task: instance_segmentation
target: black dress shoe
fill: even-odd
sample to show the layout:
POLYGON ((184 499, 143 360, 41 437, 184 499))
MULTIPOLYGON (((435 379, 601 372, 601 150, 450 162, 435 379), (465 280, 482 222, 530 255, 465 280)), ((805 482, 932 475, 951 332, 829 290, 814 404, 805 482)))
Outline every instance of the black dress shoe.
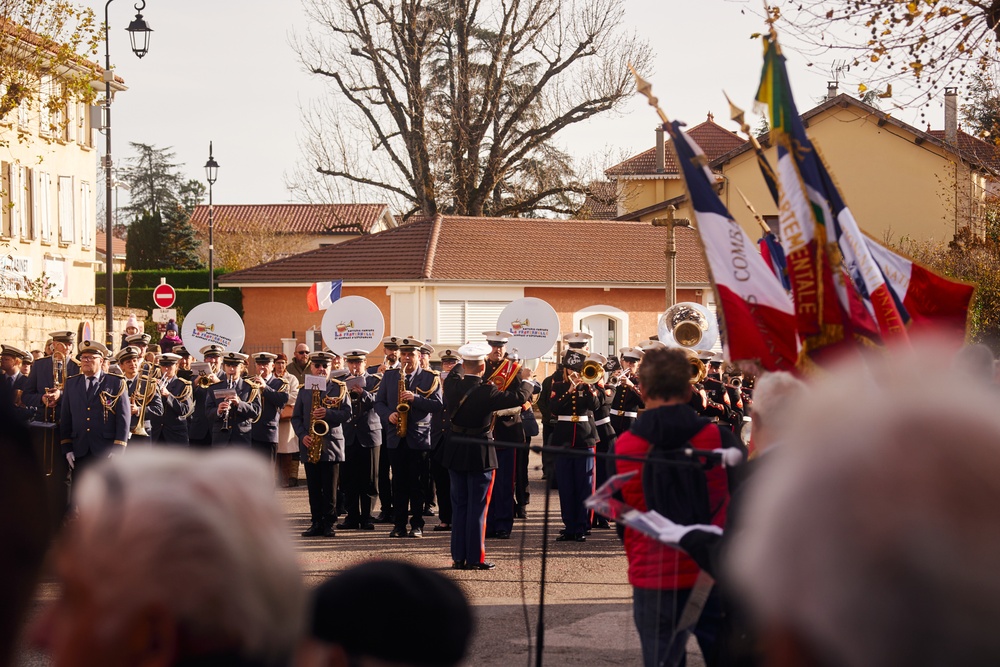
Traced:
POLYGON ((563 532, 556 539, 557 542, 576 541, 577 535, 573 533, 569 533, 563 532))
POLYGON ((366 522, 368 523, 363 523, 358 526, 359 529, 365 531, 375 531, 375 524, 370 522, 366 522))
POLYGON ((595 528, 603 530, 610 530, 611 527, 607 519, 602 517, 597 520, 594 525, 595 528))
POLYGON ((466 569, 466 565, 465 561, 453 561, 451 568, 457 570, 462 570, 466 569))
POLYGON ((495 564, 491 562, 485 562, 473 563, 467 563, 463 569, 470 570, 491 570, 495 568, 495 564))
POLYGON ((495 538, 500 539, 510 539, 511 535, 510 531, 500 530, 496 531, 495 538))
POLYGON ((427 517, 431 517, 436 516, 436 515, 435 511, 428 506, 424 508, 422 512, 422 516, 427 517))
POLYGON ((389 511, 383 511, 374 519, 375 523, 394 523, 393 513, 390 509, 389 511))
POLYGON ((400 529, 394 528, 389 534, 389 538, 403 538, 407 536, 407 531, 404 529, 400 529))
POLYGON ((328 525, 323 528, 322 535, 325 537, 335 537, 336 533, 332 525, 328 525))
POLYGON ((432 528, 433 532, 451 531, 452 529, 451 525, 445 524, 440 524, 432 528))
POLYGON ((421 528, 412 528, 409 533, 408 536, 412 538, 423 538, 423 533, 421 528))
POLYGON ((336 528, 340 530, 345 530, 356 529, 360 528, 360 523, 356 522, 348 522, 346 521, 337 525, 336 528))
POLYGON ((301 533, 301 537, 314 537, 318 536, 322 534, 323 530, 319 523, 313 522, 307 530, 301 533))
POLYGON ((515 507, 514 514, 515 518, 526 519, 526 510, 522 507, 515 507))

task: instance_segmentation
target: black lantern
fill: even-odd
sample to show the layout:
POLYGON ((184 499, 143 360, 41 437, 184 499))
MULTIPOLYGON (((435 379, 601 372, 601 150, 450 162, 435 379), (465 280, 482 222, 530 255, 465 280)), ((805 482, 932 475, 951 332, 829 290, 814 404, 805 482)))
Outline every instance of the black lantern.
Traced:
POLYGON ((142 58, 148 51, 150 35, 152 29, 144 19, 140 12, 145 6, 145 0, 140 5, 136 5, 137 12, 136 17, 132 20, 127 29, 130 35, 132 49, 137 57, 142 58))
POLYGON ((219 165, 215 160, 212 154, 212 144, 210 141, 210 155, 208 160, 205 165, 206 174, 206 178, 209 184, 213 184, 216 182, 218 173, 219 165))

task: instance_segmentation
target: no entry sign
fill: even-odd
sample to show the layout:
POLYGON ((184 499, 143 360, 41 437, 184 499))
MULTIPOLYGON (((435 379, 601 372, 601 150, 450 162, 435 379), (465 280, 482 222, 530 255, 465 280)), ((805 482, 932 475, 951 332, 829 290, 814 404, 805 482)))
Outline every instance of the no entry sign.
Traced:
POLYGON ((154 304, 159 308, 169 308, 174 304, 176 297, 176 293, 173 287, 166 283, 162 283, 154 288, 153 295, 154 304))

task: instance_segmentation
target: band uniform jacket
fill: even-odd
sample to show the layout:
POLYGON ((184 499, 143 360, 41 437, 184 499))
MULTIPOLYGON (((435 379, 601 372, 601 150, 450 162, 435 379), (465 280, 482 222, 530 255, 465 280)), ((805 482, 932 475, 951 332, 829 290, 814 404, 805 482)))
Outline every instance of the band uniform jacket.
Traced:
POLYGON ((206 405, 210 394, 212 390, 212 384, 208 387, 200 387, 197 381, 199 377, 195 376, 192 380, 192 395, 194 403, 194 408, 188 420, 189 439, 194 440, 201 440, 210 434, 215 415, 207 415, 206 405))
POLYGON ((380 382, 380 378, 366 373, 362 376, 365 380, 365 389, 358 395, 350 394, 352 412, 350 417, 342 426, 345 443, 349 445, 356 444, 364 448, 374 448, 382 445, 382 420, 374 409, 376 393, 380 382))
POLYGON ((166 385, 167 396, 161 396, 163 410, 161 415, 152 417, 152 430, 150 434, 154 443, 158 442, 161 438, 171 444, 188 445, 188 418, 194 409, 194 403, 192 393, 193 387, 189 381, 177 376, 168 381, 166 385))
MULTIPOLYGON (((431 415, 444 409, 439 376, 436 372, 424 370, 418 367, 411 375, 407 388, 415 394, 407 418, 407 433, 405 437, 408 448, 416 450, 431 450, 430 432, 431 428, 431 415)), ((390 449, 396 449, 401 439, 397 434, 396 426, 388 422, 389 416, 397 410, 401 369, 386 370, 376 395, 375 408, 386 425, 386 443, 390 449)))
MULTIPOLYGON (((493 429, 493 437, 497 442, 525 443, 525 436, 520 413, 516 414, 495 418, 493 429)), ((500 362, 486 361, 486 368, 482 380, 484 384, 503 362, 507 360, 506 356, 500 362)), ((508 388, 514 387, 521 382, 518 377, 513 379, 508 388)), ((530 395, 526 402, 530 403, 530 395)))
POLYGON ((9 400, 13 408, 13 414, 21 421, 25 423, 35 418, 36 408, 30 406, 25 403, 23 398, 24 392, 28 384, 29 377, 19 372, 12 376, 0 375, 0 382, 3 382, 9 392, 9 400), (18 404, 18 391, 21 392, 20 404, 18 404))
POLYGON ((569 382, 554 382, 552 384, 552 392, 556 396, 550 396, 550 405, 554 421, 551 445, 574 448, 587 448, 596 446, 596 429, 594 425, 593 413, 600 405, 597 394, 599 390, 583 383, 578 384, 572 391, 569 382), (573 421, 571 417, 577 417, 578 421, 573 421))
MULTIPOLYGON (((143 416, 143 427, 148 435, 152 435, 152 417, 155 416, 159 417, 163 415, 163 408, 162 399, 158 390, 156 389, 146 406, 143 416)), ((135 377, 131 379, 126 378, 127 388, 130 399, 130 405, 141 405, 141 401, 142 397, 136 395, 136 390, 142 376, 140 372, 135 377)), ((131 414, 130 423, 130 433, 136 430, 138 424, 139 414, 131 414)), ((147 379, 150 386, 155 387, 156 381, 153 377, 147 379)), ((145 381, 140 389, 146 389, 145 381)))
POLYGON ((461 438, 487 438, 494 411, 517 407, 530 400, 534 386, 529 381, 514 381, 506 391, 502 392, 492 383, 484 383, 480 377, 472 375, 464 376, 449 374, 445 381, 445 400, 451 419, 451 433, 441 445, 440 461, 445 468, 458 472, 481 472, 498 467, 494 445, 485 443, 478 445, 461 440, 461 438))
MULTIPOLYGON (((351 418, 352 410, 351 398, 345 384, 337 380, 328 380, 326 389, 323 393, 323 398, 341 399, 338 405, 327 407, 324 419, 329 428, 329 432, 324 438, 324 445, 319 462, 340 462, 345 460, 345 443, 342 425, 351 418)), ((291 421, 293 430, 299 439, 300 459, 303 463, 309 462, 309 449, 303 443, 303 438, 310 433, 313 392, 305 389, 304 385, 300 389, 293 410, 291 421)))
MULTIPOLYGON (((435 453, 435 460, 439 461, 441 446, 443 442, 448 436, 451 430, 451 420, 447 400, 444 400, 442 412, 432 414, 431 433, 431 441, 432 449, 435 453)), ((464 370, 460 361, 447 373, 442 372, 439 376, 441 378, 442 390, 443 392, 447 378, 456 375, 461 378, 464 374, 464 370)))
POLYGON ((253 440, 277 445, 278 441, 278 424, 282 408, 289 402, 288 384, 283 379, 272 374, 270 378, 264 382, 261 391, 261 414, 259 419, 252 424, 251 433, 253 440))
POLYGON ((125 379, 121 376, 101 372, 93 397, 88 397, 86 377, 80 374, 67 378, 60 407, 59 431, 63 454, 73 452, 77 458, 87 455, 108 456, 113 449, 124 451, 129 435, 131 410, 125 379), (104 400, 115 402, 109 412, 104 406, 104 400))
POLYGON ((615 392, 611 400, 611 424, 618 436, 628 431, 635 420, 639 411, 644 405, 639 389, 635 384, 628 386, 623 381, 615 388, 615 392))
POLYGON ((208 387, 208 394, 205 405, 205 415, 211 425, 212 447, 229 445, 242 446, 251 446, 251 421, 259 418, 261 413, 261 400, 258 395, 253 401, 248 401, 255 392, 254 388, 240 378, 235 381, 235 390, 239 399, 239 404, 231 404, 228 415, 219 415, 217 408, 221 401, 216 398, 215 391, 227 387, 227 379, 208 387))
POLYGON ((598 451, 607 452, 610 446, 616 437, 616 433, 610 422, 612 396, 608 396, 608 389, 601 382, 594 386, 596 391, 597 405, 593 413, 597 442, 598 451))
MULTIPOLYGON (((27 406, 37 409, 37 414, 41 417, 44 406, 40 398, 46 393, 45 389, 53 387, 53 361, 51 356, 47 356, 34 361, 32 365, 32 370, 23 389, 22 402, 27 406)), ((67 379, 80 373, 79 365, 72 359, 66 359, 65 366, 67 379)), ((56 415, 60 414, 57 409, 56 415)))

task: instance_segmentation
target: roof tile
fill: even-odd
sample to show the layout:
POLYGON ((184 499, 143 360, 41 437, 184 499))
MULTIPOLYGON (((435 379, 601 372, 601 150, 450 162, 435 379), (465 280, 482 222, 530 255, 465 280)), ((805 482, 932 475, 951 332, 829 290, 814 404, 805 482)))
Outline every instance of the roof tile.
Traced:
MULTIPOLYGON (((706 121, 686 131, 702 149, 710 162, 747 143, 745 139, 722 127, 711 120, 706 121)), ((654 176, 658 174, 656 167, 656 146, 605 170, 605 174, 608 178, 619 176, 654 176)), ((668 139, 665 148, 665 175, 679 175, 679 169, 668 139)))
MULTIPOLYGON (((300 234, 356 233, 367 234, 388 209, 387 204, 279 204, 275 205, 214 205, 214 230, 221 232, 241 232, 252 231, 266 227, 276 229, 279 233, 300 234)), ((199 231, 208 227, 208 206, 200 205, 194 208, 190 221, 199 231)))

